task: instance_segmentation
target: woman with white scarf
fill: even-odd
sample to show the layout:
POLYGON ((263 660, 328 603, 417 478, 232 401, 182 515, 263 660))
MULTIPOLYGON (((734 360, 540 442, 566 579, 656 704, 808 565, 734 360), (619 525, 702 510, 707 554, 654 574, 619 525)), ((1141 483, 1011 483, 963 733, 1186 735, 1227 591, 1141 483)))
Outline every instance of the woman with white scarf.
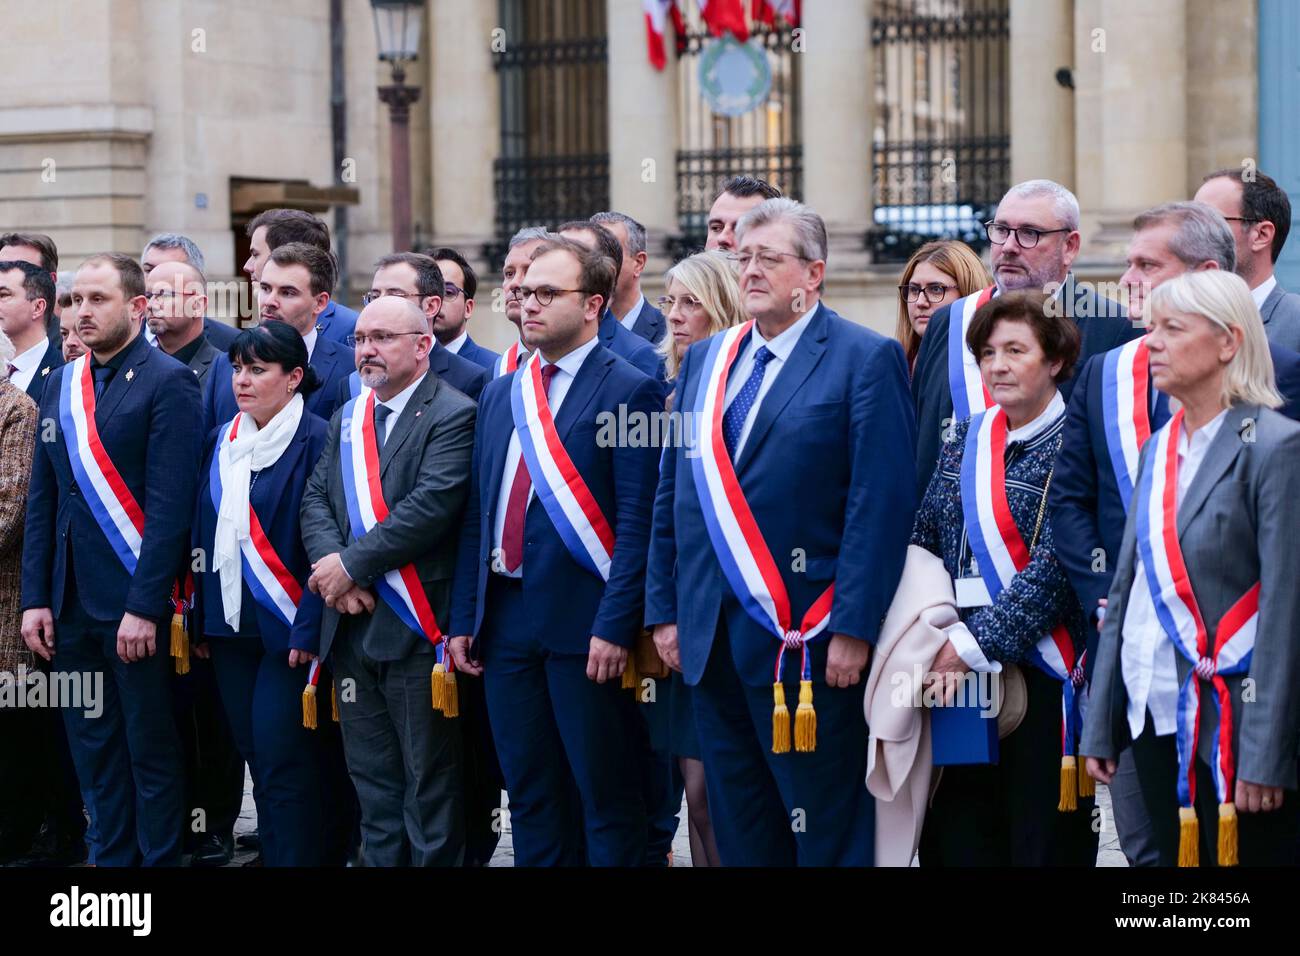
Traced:
POLYGON ((311 570, 301 540, 298 517, 302 493, 326 442, 327 422, 304 410, 304 396, 320 386, 300 336, 285 323, 269 322, 240 334, 229 350, 239 414, 210 434, 200 480, 195 519, 195 608, 200 634, 195 653, 211 656, 221 697, 236 743, 252 771, 263 862, 269 866, 320 866, 327 840, 323 804, 326 788, 321 744, 304 725, 303 689, 315 679, 322 601, 304 586, 311 570))

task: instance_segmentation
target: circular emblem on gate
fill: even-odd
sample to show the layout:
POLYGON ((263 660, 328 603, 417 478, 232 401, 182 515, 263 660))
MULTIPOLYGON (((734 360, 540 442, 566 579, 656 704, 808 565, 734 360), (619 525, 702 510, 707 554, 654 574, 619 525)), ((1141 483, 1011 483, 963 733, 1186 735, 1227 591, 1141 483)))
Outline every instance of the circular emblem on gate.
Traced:
POLYGON ((716 114, 727 116, 738 116, 757 108, 767 100, 772 82, 771 70, 766 51, 750 43, 740 43, 728 35, 709 43, 705 48, 701 57, 699 79, 702 93, 709 108, 716 114))

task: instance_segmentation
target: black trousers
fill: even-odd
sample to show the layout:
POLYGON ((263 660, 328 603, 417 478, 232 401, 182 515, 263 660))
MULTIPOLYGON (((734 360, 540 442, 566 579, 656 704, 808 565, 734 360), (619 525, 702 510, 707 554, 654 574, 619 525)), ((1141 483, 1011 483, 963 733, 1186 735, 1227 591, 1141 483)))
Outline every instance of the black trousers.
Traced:
MULTIPOLYGON (((1178 764, 1175 734, 1155 736, 1149 713, 1144 731, 1133 743, 1133 755, 1144 802, 1151 819, 1161 866, 1177 866, 1179 836, 1179 807, 1177 793, 1178 764)), ((1285 790, 1281 808, 1269 812, 1249 813, 1238 812, 1238 857, 1241 866, 1295 866, 1296 841, 1300 834, 1300 791, 1285 790)), ((1217 866, 1218 802, 1210 766, 1197 757, 1196 764, 1197 781, 1195 805, 1199 824, 1200 866, 1217 866)))
POLYGON ((1023 667, 1027 693, 1027 710, 1021 725, 1001 742, 997 765, 946 766, 925 819, 918 853, 921 866, 1095 866, 1100 826, 1096 824, 1095 798, 1080 798, 1075 812, 1057 811, 1060 790, 1062 689, 1059 682, 1033 667, 1023 667))
POLYGON ((184 823, 187 845, 192 848, 205 833, 216 833, 226 840, 230 837, 241 808, 244 788, 244 760, 236 746, 218 691, 212 660, 191 657, 191 671, 185 675, 173 675, 173 710, 184 757, 186 813, 184 823))

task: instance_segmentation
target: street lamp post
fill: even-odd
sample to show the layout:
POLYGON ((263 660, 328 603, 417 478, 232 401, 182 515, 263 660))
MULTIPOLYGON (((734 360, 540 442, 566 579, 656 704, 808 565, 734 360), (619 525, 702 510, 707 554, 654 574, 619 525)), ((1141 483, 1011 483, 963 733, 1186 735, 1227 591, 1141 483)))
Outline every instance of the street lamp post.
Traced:
POLYGON ((417 59, 424 0, 371 0, 380 60, 391 62, 392 83, 378 88, 379 99, 389 107, 390 127, 392 238, 394 251, 410 250, 412 218, 409 125, 410 107, 419 99, 420 87, 405 84, 406 72, 403 64, 417 59))

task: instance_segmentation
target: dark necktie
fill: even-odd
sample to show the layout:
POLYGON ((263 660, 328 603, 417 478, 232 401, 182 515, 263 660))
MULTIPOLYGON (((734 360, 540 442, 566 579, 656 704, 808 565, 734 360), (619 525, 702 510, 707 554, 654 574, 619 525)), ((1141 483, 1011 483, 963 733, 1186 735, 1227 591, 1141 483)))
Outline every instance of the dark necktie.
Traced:
POLYGON ((377 403, 374 410, 374 420, 376 435, 377 452, 382 452, 386 439, 386 435, 387 431, 386 424, 387 419, 392 412, 391 408, 383 404, 377 403))
MULTIPOLYGON (((503 528, 501 545, 503 562, 508 571, 513 572, 520 566, 522 559, 524 525, 531 483, 525 459, 521 454, 509 494, 503 528)), ((548 397, 552 379, 558 371, 558 365, 551 364, 541 367, 541 373, 544 391, 548 397)))
POLYGON ((94 386, 94 394, 97 403, 100 399, 108 383, 111 380, 115 372, 114 368, 110 366, 98 366, 92 366, 92 374, 94 386))
POLYGON ((13 375, 18 371, 17 366, 10 362, 7 366, 7 378, 12 379, 13 375))
POLYGON ((723 422, 724 438, 729 454, 734 462, 737 447, 748 415, 756 400, 764 377, 766 365, 775 356, 764 346, 760 346, 754 356, 754 362, 750 375, 725 412, 723 422))

